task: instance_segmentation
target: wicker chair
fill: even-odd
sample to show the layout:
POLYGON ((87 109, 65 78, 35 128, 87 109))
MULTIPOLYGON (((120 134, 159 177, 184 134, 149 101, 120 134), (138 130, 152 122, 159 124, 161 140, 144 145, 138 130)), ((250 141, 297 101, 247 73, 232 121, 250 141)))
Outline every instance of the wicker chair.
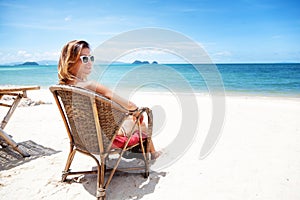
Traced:
POLYGON ((68 175, 97 173, 97 189, 96 193, 97 199, 105 199, 106 195, 105 191, 109 184, 116 170, 120 170, 118 167, 124 153, 128 153, 128 151, 138 147, 140 151, 145 165, 143 166, 127 168, 126 170, 142 170, 146 179, 149 175, 149 144, 151 139, 152 129, 152 111, 148 108, 140 108, 136 111, 129 111, 120 105, 92 91, 73 86, 61 85, 54 85, 49 88, 52 93, 53 94, 63 120, 70 140, 70 151, 62 177, 62 181, 66 181, 68 175), (123 148, 114 148, 113 142, 123 122, 129 115, 135 115, 138 119, 136 121, 128 139, 123 148), (70 167, 76 152, 77 151, 93 158, 97 165, 97 170, 75 172, 71 172, 70 167), (147 138, 142 138, 140 126, 138 122, 140 117, 145 113, 148 115, 148 127, 147 138), (128 147, 128 143, 135 127, 139 127, 139 142, 135 145, 128 147), (113 167, 108 169, 107 164, 106 166, 109 155, 118 153, 118 158, 113 167), (109 177, 105 176, 105 172, 110 172, 109 177))

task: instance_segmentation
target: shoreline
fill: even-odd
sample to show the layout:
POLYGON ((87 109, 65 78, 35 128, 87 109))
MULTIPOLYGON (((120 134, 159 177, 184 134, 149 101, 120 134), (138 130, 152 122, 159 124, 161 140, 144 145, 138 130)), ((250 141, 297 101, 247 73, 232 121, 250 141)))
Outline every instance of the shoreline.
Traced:
MULTIPOLYGON (((192 89, 191 92, 186 92, 178 90, 179 91, 169 91, 158 89, 156 92, 154 89, 148 90, 141 90, 135 91, 130 88, 130 90, 124 89, 118 89, 118 91, 123 91, 126 93, 133 93, 144 94, 149 95, 149 94, 153 95, 170 94, 187 95, 191 94, 191 93, 196 96, 212 96, 212 95, 216 96, 225 95, 225 97, 243 97, 247 98, 251 97, 257 98, 255 97, 262 98, 279 98, 292 99, 296 99, 294 100, 300 99, 300 92, 298 93, 293 93, 285 92, 287 93, 273 92, 269 92, 247 91, 239 91, 225 90, 220 92, 218 91, 214 91, 210 92, 206 90, 207 91, 196 91, 192 89)), ((40 90, 49 90, 50 85, 40 85, 40 90)), ((7 84, 9 85, 0 85, 0 87, 6 87, 23 86, 21 85, 13 85, 7 84)), ((114 87, 109 89, 114 90, 114 87)))
MULTIPOLYGON (((300 94, 286 95, 273 95, 269 94, 253 93, 246 93, 232 92, 228 92, 224 91, 224 97, 227 98, 239 98, 248 99, 248 98, 252 99, 256 98, 260 99, 264 99, 268 100, 268 99, 272 100, 273 99, 278 99, 278 100, 282 99, 296 101, 300 101, 300 94)), ((212 94, 207 92, 195 92, 191 94, 192 93, 176 92, 178 93, 173 92, 159 91, 125 91, 125 94, 142 95, 142 96, 153 95, 157 96, 161 95, 166 96, 172 95, 173 96, 177 96, 181 95, 186 96, 194 95, 196 97, 207 97, 211 98, 212 94)), ((38 93, 39 91, 45 94, 48 92, 50 93, 49 86, 41 87, 41 88, 42 89, 33 91, 28 91, 28 94, 32 93, 38 93)), ((221 96, 220 93, 214 93, 213 92, 213 96, 218 97, 223 96, 223 93, 221 96)), ((33 96, 38 96, 38 94, 37 94, 33 96)), ((52 93, 51 96, 52 98, 52 93)))
MULTIPOLYGON (((248 94, 232 93, 224 92, 225 96, 221 96, 217 93, 212 95, 208 93, 178 93, 164 92, 156 91, 158 92, 148 91, 135 91, 131 92, 124 92, 125 95, 119 94, 119 95, 124 97, 128 97, 131 101, 140 103, 142 105, 146 106, 141 99, 150 98, 165 97, 179 100, 177 99, 180 97, 191 97, 197 99, 197 98, 204 99, 212 100, 212 98, 220 99, 220 98, 224 100, 224 102, 234 100, 234 101, 241 100, 263 101, 263 102, 275 100, 280 102, 285 101, 296 102, 294 103, 300 102, 300 97, 290 96, 282 96, 284 95, 276 96, 264 95, 252 94, 248 94)), ((53 96, 48 87, 42 87, 38 90, 31 90, 27 91, 28 98, 23 98, 20 103, 18 107, 26 107, 26 104, 32 104, 31 106, 37 105, 50 104, 55 103, 53 96)), ((154 104, 150 101, 146 101, 151 105, 154 104)), ((3 99, 1 101, 12 101, 3 99)))

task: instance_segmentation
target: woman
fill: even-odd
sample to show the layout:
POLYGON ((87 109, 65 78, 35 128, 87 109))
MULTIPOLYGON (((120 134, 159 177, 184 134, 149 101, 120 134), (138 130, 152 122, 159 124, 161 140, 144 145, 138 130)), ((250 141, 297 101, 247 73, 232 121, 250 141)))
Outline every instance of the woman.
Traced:
MULTIPOLYGON (((58 70, 59 84, 70 85, 74 85, 94 91, 118 103, 128 110, 135 110, 139 108, 133 103, 124 99, 119 96, 115 94, 109 89, 103 85, 96 82, 87 80, 88 75, 91 73, 93 64, 94 58, 91 54, 91 50, 89 45, 86 41, 78 40, 73 40, 66 44, 63 48, 60 57, 58 66, 58 70)), ((127 130, 128 130, 127 126, 132 124, 134 119, 129 120, 126 120, 123 126, 119 132, 120 135, 124 135, 128 134, 127 130)), ((155 159, 159 157, 161 153, 160 151, 156 151, 151 140, 150 147, 151 159, 155 159)), ((143 129, 145 128, 144 122, 142 125, 143 129)))

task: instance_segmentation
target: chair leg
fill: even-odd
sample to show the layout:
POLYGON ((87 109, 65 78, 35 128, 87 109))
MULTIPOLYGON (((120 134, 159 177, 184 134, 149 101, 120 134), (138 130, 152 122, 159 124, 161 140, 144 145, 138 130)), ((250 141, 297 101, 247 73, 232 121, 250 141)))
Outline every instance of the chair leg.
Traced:
POLYGON ((68 175, 68 173, 70 169, 71 164, 74 158, 76 152, 75 148, 74 150, 72 146, 71 145, 71 149, 67 159, 66 165, 62 175, 62 182, 66 181, 66 179, 68 175))
POLYGON ((105 179, 106 162, 106 158, 101 157, 101 162, 100 166, 98 165, 97 182, 97 195, 96 193, 97 199, 104 200, 106 199, 106 191, 104 183, 105 179))
POLYGON ((146 153, 145 158, 146 156, 145 163, 145 169, 144 178, 148 178, 150 173, 149 160, 150 158, 149 154, 151 153, 147 152, 146 153))
POLYGON ((144 178, 148 178, 150 173, 149 170, 149 164, 147 160, 145 163, 145 169, 144 178))
POLYGON ((147 138, 146 147, 146 151, 143 152, 145 152, 144 159, 145 165, 145 169, 144 178, 148 178, 150 173, 149 165, 150 155, 149 157, 150 151, 150 140, 151 139, 147 138))
POLYGON ((97 191, 97 199, 100 200, 105 200, 106 198, 106 196, 105 189, 101 188, 98 188, 97 191))

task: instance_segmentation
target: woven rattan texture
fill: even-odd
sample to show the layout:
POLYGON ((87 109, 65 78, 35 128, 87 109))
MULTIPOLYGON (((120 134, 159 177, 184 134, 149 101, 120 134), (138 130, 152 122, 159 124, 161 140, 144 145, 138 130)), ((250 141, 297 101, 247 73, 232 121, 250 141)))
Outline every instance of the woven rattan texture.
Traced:
POLYGON ((86 151, 95 154, 99 154, 99 147, 95 122, 92 105, 92 99, 96 98, 96 103, 98 115, 98 119, 100 123, 104 151, 107 152, 109 146, 112 140, 122 124, 127 115, 124 111, 114 108, 109 100, 104 98, 97 98, 81 94, 74 91, 67 91, 61 90, 57 92, 62 102, 63 102, 65 113, 68 117, 67 118, 69 125, 71 129, 71 133, 73 140, 75 146, 82 151, 86 151))

